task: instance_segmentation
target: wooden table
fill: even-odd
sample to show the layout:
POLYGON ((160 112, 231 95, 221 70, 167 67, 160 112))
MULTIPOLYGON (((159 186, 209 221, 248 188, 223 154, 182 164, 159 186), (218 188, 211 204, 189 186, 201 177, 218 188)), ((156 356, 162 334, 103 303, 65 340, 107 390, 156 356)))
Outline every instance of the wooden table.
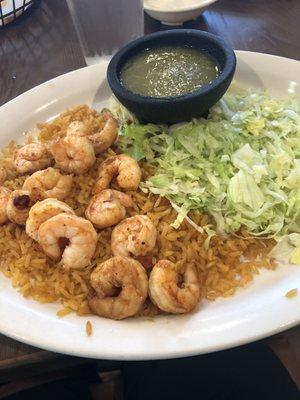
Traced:
MULTIPOLYGON (((82 67, 85 63, 67 7, 64 0, 42 0, 35 9, 18 21, 0 30, 0 105, 31 88, 47 80, 72 70, 82 67)), ((234 48, 275 54, 300 60, 300 0, 270 0, 266 1, 256 0, 219 0, 206 11, 201 17, 194 21, 186 23, 184 27, 206 30, 221 36, 229 42, 234 48)), ((54 365, 58 358, 61 363, 75 362, 73 358, 55 354, 37 349, 17 342, 0 335, 0 380, 8 380, 15 376, 19 377, 27 371, 38 365, 54 365)), ((145 32, 149 33, 154 31, 169 29, 146 15, 145 20, 145 32)))

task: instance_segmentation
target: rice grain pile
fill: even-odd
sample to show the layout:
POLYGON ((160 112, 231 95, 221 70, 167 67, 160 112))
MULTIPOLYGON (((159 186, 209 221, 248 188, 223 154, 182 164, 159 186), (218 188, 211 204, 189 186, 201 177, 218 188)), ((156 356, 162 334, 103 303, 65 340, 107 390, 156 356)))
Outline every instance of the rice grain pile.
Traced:
MULTIPOLYGON (((148 269, 161 259, 167 259, 177 264, 179 271, 189 262, 197 265, 201 279, 202 297, 210 300, 233 295, 238 287, 242 287, 249 283, 262 267, 274 270, 275 266, 268 260, 267 254, 275 243, 271 240, 249 238, 247 232, 241 232, 239 237, 226 237, 214 236, 208 240, 207 234, 198 232, 186 221, 176 230, 170 226, 178 215, 166 199, 139 191, 130 192, 136 206, 127 215, 145 214, 151 219, 157 228, 158 234, 157 244, 151 256, 140 257, 139 261, 148 269)), ((39 245, 26 235, 25 229, 10 223, 0 226, 0 269, 6 277, 11 279, 13 287, 17 288, 25 297, 30 297, 40 302, 60 302, 63 308, 57 313, 61 317, 73 311, 80 315, 91 313, 86 300, 89 290, 89 276, 95 266, 111 257, 110 239, 112 228, 98 230, 98 243, 91 265, 83 270, 67 270, 58 263, 54 263, 40 250, 39 245)), ((44 142, 63 136, 63 132, 72 121, 77 120, 88 122, 93 129, 98 129, 103 122, 98 113, 85 106, 79 106, 64 113, 50 123, 39 124, 39 139, 44 142)), ((115 153, 111 149, 99 158, 89 173, 74 177, 72 192, 64 201, 75 210, 77 216, 82 216, 91 196, 90 192, 94 182, 98 166, 106 157, 115 153)), ((8 171, 8 180, 3 185, 11 189, 20 188, 27 176, 16 177, 12 165, 12 155, 17 146, 13 141, 3 151, 0 162, 8 171)), ((188 215, 199 225, 204 226, 212 222, 207 215, 193 214, 188 215)), ((147 302, 142 312, 145 315, 152 315, 159 312, 154 306, 147 302)), ((142 164, 143 180, 153 172, 147 165, 142 164)))

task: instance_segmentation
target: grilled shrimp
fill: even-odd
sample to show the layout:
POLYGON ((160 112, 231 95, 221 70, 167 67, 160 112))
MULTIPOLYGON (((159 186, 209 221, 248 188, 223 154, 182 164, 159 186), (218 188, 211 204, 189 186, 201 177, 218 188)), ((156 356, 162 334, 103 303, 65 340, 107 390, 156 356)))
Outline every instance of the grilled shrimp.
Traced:
POLYGON ((52 164, 53 158, 51 154, 46 147, 46 146, 41 143, 32 143, 23 146, 15 151, 14 156, 14 164, 16 171, 20 174, 24 174, 37 171, 48 167, 52 164))
POLYGON ((116 141, 118 134, 118 124, 116 120, 112 117, 110 113, 104 112, 102 115, 105 123, 102 130, 93 134, 88 137, 90 141, 94 147, 96 154, 100 154, 106 150, 116 141))
POLYGON ((113 254, 126 257, 133 255, 134 256, 142 256, 152 251, 155 245, 156 241, 157 232, 155 227, 151 220, 146 215, 138 215, 131 217, 124 220, 113 229, 111 237, 111 247, 113 254))
POLYGON ((38 230, 38 242, 41 246, 44 252, 51 258, 56 261, 61 260, 63 266, 68 269, 82 269, 90 263, 95 251, 97 239, 97 234, 91 222, 77 216, 64 213, 52 217, 41 224, 38 230))
POLYGON ((178 272, 175 264, 167 260, 160 260, 153 268, 150 275, 149 284, 149 295, 154 304, 155 304, 163 311, 176 314, 179 313, 187 313, 193 310, 199 301, 200 297, 200 284, 198 272, 196 266, 188 264, 183 275, 183 282, 180 284, 180 275, 178 272))
POLYGON ((67 130, 67 136, 72 135, 78 136, 85 137, 90 141, 94 148, 96 154, 99 154, 103 152, 107 149, 114 143, 117 138, 118 122, 107 112, 103 112, 102 115, 104 123, 104 127, 99 131, 95 133, 91 133, 87 125, 83 122, 79 121, 75 121, 70 124, 67 130))
POLYGON ((128 195, 119 191, 110 189, 106 189, 97 194, 92 197, 85 212, 86 218, 90 220, 95 226, 102 229, 107 227, 112 226, 118 223, 125 218, 126 212, 126 207, 132 207, 133 203, 131 197, 128 195))
POLYGON ((115 176, 119 187, 128 190, 135 190, 138 188, 141 178, 141 171, 139 165, 134 159, 124 154, 108 157, 100 166, 98 172, 98 176, 93 189, 94 194, 98 193, 104 189, 108 188, 111 182, 115 176))
POLYGON ((96 266, 90 277, 90 284, 94 290, 90 294, 88 300, 89 306, 94 313, 102 317, 118 320, 132 316, 138 313, 142 306, 147 296, 148 290, 148 279, 145 270, 139 262, 131 258, 121 257, 114 257, 96 266))
POLYGON ((40 190, 41 197, 46 198, 55 198, 61 200, 68 196, 71 190, 72 186, 72 179, 73 179, 71 175, 62 175, 59 170, 51 167, 44 170, 35 172, 24 181, 23 189, 30 191, 34 189, 34 188, 40 190))
POLYGON ((7 177, 7 173, 4 167, 0 166, 0 185, 2 185, 5 181, 7 177))
POLYGON ((32 238, 37 241, 38 239, 38 230, 41 224, 46 221, 52 217, 62 213, 70 214, 75 215, 74 210, 65 203, 54 198, 49 198, 42 201, 38 202, 34 205, 30 209, 28 218, 26 222, 26 233, 32 238))
POLYGON ((90 130, 88 126, 84 122, 80 121, 74 121, 72 122, 71 122, 67 129, 66 136, 75 136, 86 137, 90 134, 90 130))
POLYGON ((8 201, 6 210, 7 214, 9 220, 19 225, 24 225, 28 217, 30 208, 31 208, 35 201, 30 192, 22 189, 20 190, 15 190, 11 193, 8 201))
POLYGON ((68 173, 81 174, 87 172, 89 168, 93 165, 96 159, 93 147, 86 137, 68 136, 62 139, 59 139, 52 144, 51 149, 54 158, 58 168, 68 173))
POLYGON ((0 224, 3 224, 8 221, 7 210, 7 206, 10 196, 11 192, 12 191, 7 188, 2 186, 1 188, 0 186, 0 224))

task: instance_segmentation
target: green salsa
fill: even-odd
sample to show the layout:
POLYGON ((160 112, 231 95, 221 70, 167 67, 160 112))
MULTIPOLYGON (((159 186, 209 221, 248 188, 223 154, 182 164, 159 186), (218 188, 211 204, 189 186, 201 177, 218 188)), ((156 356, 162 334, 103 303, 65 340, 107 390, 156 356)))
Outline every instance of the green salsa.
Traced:
POLYGON ((135 93, 147 96, 156 97, 165 97, 182 95, 196 90, 200 88, 204 85, 208 85, 218 76, 219 72, 217 63, 208 55, 196 49, 189 47, 169 46, 146 49, 139 53, 126 62, 120 73, 120 78, 124 87, 135 93))

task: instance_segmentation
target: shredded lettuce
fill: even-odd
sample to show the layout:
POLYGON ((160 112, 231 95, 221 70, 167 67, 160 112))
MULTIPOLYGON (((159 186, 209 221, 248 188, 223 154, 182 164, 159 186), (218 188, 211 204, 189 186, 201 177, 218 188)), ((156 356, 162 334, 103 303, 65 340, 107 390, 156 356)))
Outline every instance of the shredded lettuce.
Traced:
POLYGON ((288 235, 285 235, 271 251, 269 256, 276 259, 287 263, 289 262, 293 264, 300 264, 300 234, 296 233, 292 233, 288 235))
POLYGON ((112 95, 109 100, 109 102, 108 107, 114 117, 119 121, 121 125, 130 123, 134 123, 138 124, 138 119, 128 110, 124 107, 122 105, 117 99, 116 97, 112 95))
POLYGON ((263 92, 250 92, 238 94, 228 92, 224 97, 211 111, 207 119, 196 119, 190 122, 169 127, 150 124, 144 125, 132 120, 122 122, 118 144, 121 149, 138 160, 145 159, 156 167, 156 173, 144 183, 144 187, 156 194, 167 197, 178 212, 178 218, 173 225, 177 228, 191 210, 208 213, 214 217, 218 231, 225 233, 235 232, 244 226, 251 235, 271 237, 279 239, 293 232, 300 232, 300 102, 292 99, 284 100, 275 99, 263 92))

